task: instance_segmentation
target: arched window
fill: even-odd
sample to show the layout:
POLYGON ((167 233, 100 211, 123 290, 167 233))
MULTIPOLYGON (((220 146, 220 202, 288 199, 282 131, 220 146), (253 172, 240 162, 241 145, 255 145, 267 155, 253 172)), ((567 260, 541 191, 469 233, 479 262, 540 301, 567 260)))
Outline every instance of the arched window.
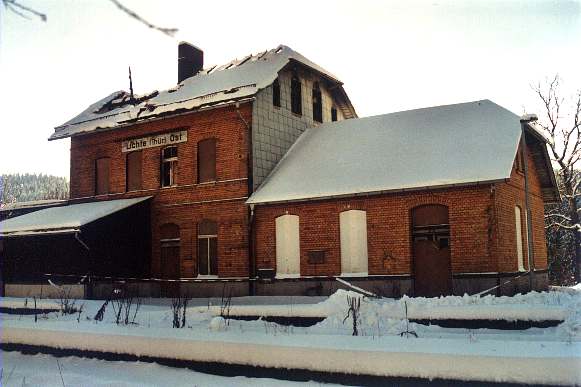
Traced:
POLYGON ((197 150, 198 174, 198 183, 211 182, 216 180, 216 138, 211 138, 209 139, 201 140, 198 144, 197 150))
MULTIPOLYGON (((525 271, 524 265, 523 244, 522 216, 522 212, 520 206, 515 206, 515 229, 516 241, 517 261, 518 271, 525 271)), ((526 221, 525 223, 525 234, 526 232, 526 221)))
POLYGON ((180 275, 180 229, 178 225, 171 223, 161 225, 160 230, 160 274, 163 279, 177 279, 180 275))
POLYGON ((100 158, 95 161, 95 194, 98 195, 106 194, 110 193, 110 160, 107 156, 103 158, 100 158))
POLYGON ((296 114, 302 115, 302 91, 301 82, 297 75, 293 74, 291 81, 291 111, 296 114))
POLYGON ((217 243, 218 231, 218 227, 216 222, 209 220, 203 220, 198 225, 198 275, 203 276, 218 276, 218 248, 217 243))
POLYGON ((312 98, 313 120, 317 122, 321 122, 323 121, 322 114, 322 97, 318 81, 313 84, 312 94, 312 98))
POLYGON ((340 213, 340 232, 341 254, 341 274, 347 276, 352 275, 368 275, 368 257, 367 234, 367 226, 366 211, 356 210, 349 210, 340 213))
POLYGON ((275 219, 276 257, 276 278, 291 278, 300 276, 300 248, 299 225, 299 217, 295 215, 283 215, 275 219))
POLYGON ((273 97, 273 105, 280 108, 281 104, 280 100, 281 96, 280 83, 278 78, 276 78, 272 85, 273 97))

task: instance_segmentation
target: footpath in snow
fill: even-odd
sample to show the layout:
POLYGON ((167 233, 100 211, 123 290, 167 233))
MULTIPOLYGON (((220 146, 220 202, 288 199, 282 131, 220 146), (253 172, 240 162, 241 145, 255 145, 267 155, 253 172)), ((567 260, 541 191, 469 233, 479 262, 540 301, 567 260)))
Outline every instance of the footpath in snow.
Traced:
MULTIPOLYGON (((504 297, 445 297, 436 299, 408 298, 393 300, 362 298, 359 294, 341 290, 318 304, 236 305, 236 298, 228 310, 223 306, 192 306, 187 309, 185 327, 178 329, 172 328, 173 316, 170 306, 162 303, 142 305, 135 315, 135 320, 128 325, 116 324, 114 308, 107 307, 102 322, 93 319, 103 301, 77 301, 77 306, 83 305, 82 312, 69 315, 54 313, 42 315, 35 321, 32 315, 2 315, 1 343, 8 343, 173 359, 196 362, 207 362, 361 375, 426 378, 561 385, 581 384, 581 291, 569 290, 504 297), (565 321, 558 326, 550 328, 533 328, 523 331, 446 328, 411 323, 406 319, 404 306, 407 306, 407 318, 441 319, 446 318, 544 320, 548 319, 565 321), (326 317, 320 324, 305 328, 282 326, 264 321, 237 321, 216 317, 221 308, 224 315, 245 314, 249 315, 314 316, 326 317), (357 314, 358 336, 353 336, 353 313, 348 313, 348 298, 361 298, 361 307, 357 314)), ((1 302, 16 304, 25 300, 9 299, 1 302)))

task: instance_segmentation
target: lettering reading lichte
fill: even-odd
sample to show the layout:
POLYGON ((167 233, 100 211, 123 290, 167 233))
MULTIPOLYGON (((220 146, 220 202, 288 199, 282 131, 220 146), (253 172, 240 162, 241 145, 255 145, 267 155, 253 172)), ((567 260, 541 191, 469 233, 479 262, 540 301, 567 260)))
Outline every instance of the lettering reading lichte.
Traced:
POLYGON ((122 142, 122 152, 128 152, 147 148, 161 146, 178 143, 185 142, 187 141, 187 131, 182 131, 169 133, 153 136, 136 139, 128 140, 122 142))

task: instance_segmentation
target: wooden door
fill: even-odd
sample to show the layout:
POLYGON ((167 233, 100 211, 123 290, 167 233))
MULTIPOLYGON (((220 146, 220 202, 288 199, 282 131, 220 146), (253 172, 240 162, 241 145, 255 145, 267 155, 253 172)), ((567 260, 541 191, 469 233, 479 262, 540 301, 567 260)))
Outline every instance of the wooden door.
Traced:
POLYGON ((174 297, 179 295, 179 282, 175 281, 168 281, 171 280, 177 280, 180 276, 180 246, 162 246, 161 251, 161 279, 168 280, 161 283, 161 297, 174 297))
POLYGON ((448 207, 440 205, 425 205, 412 209, 412 229, 413 251, 414 281, 414 296, 434 297, 451 294, 452 289, 450 258, 450 230, 448 216, 448 207))

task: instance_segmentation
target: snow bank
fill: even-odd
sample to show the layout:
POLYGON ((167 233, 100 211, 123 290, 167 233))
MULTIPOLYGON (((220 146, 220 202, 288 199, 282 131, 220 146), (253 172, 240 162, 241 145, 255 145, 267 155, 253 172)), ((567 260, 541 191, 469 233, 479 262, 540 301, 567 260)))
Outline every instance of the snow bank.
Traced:
POLYGON ((215 362, 275 368, 302 369, 315 371, 382 376, 433 378, 561 385, 581 384, 581 345, 549 342, 511 342, 509 346, 501 342, 460 342, 456 340, 434 339, 406 339, 392 336, 372 339, 368 337, 347 337, 306 335, 280 336, 274 345, 271 338, 252 334, 238 335, 195 333, 178 330, 154 333, 153 337, 140 335, 137 330, 125 330, 117 334, 105 334, 90 330, 64 331, 34 327, 17 327, 6 324, 1 333, 2 342, 36 345, 65 349, 75 349, 202 362, 215 362))

